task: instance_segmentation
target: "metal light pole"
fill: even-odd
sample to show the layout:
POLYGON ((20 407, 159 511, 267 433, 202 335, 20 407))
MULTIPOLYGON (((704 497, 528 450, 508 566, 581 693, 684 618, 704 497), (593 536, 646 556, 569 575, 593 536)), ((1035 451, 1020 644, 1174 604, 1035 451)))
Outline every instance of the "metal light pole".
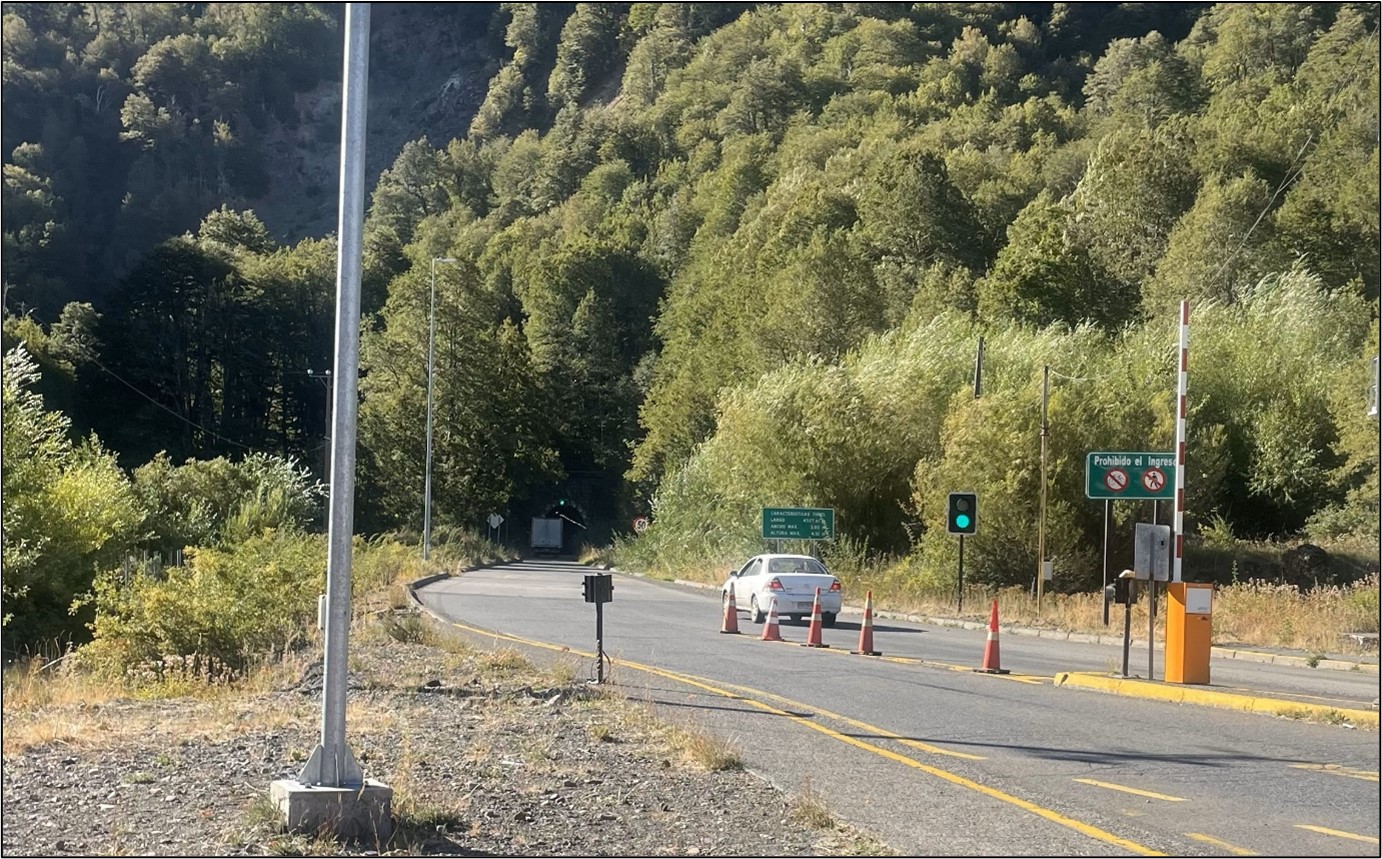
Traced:
POLYGON ((428 561, 430 553, 431 515, 431 478, 433 423, 433 395, 435 320, 435 297, 436 267, 437 263, 455 263, 459 260, 452 258, 433 257, 431 261, 431 285, 430 289, 427 382, 426 442, 424 500, 424 520, 422 558, 428 561))
POLYGON ((1037 612, 1040 616, 1043 595, 1045 554, 1045 534, 1047 499, 1047 453, 1049 380, 1050 368, 1046 364, 1043 369, 1040 439, 1040 464, 1041 474, 1038 561, 1036 594, 1037 598, 1037 612))
POLYGON ((298 778, 303 784, 333 787, 360 787, 364 777, 345 740, 345 721, 348 675, 348 636, 351 617, 351 576, 358 375, 364 184, 364 169, 370 16, 370 4, 346 4, 341 154, 335 364, 333 393, 335 430, 332 442, 330 512, 328 532, 327 601, 325 632, 323 706, 321 739, 298 778))

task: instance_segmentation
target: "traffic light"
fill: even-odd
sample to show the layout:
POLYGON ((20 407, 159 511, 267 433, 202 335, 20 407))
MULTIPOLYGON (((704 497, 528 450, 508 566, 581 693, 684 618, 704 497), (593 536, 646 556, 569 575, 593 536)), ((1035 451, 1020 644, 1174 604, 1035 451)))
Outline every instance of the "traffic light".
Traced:
POLYGON ((964 535, 977 533, 977 494, 972 492, 951 492, 948 497, 947 528, 948 533, 964 535))

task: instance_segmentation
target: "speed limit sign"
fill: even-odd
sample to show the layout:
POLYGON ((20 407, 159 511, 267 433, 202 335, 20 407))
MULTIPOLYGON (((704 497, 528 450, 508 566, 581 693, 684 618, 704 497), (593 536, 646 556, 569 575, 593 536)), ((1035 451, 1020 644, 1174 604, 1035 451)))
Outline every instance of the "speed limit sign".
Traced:
POLYGON ((632 523, 632 526, 635 533, 640 534, 644 533, 650 525, 649 518, 640 516, 634 519, 632 523))

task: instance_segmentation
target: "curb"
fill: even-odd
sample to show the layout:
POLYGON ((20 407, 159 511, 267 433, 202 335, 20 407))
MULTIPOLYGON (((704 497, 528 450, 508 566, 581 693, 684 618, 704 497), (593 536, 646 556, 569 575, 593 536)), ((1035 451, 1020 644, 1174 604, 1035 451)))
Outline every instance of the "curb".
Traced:
POLYGON ((1163 684, 1134 679, 1115 678, 1100 674, 1084 672, 1063 672, 1055 676, 1053 685, 1089 689, 1127 696, 1166 701, 1182 704, 1191 704, 1298 718, 1302 712, 1327 719, 1336 719, 1341 716, 1357 726, 1379 730, 1379 712, 1335 707, 1287 700, 1243 695, 1163 684))

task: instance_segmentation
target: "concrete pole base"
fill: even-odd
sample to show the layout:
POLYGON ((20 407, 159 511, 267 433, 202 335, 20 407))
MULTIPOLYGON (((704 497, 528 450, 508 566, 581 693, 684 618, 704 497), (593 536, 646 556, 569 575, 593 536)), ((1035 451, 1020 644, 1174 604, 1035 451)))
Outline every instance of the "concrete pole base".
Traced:
POLYGON ((392 787, 368 778, 360 788, 331 787, 305 784, 291 778, 272 781, 270 788, 270 799, 283 815, 288 831, 310 834, 330 834, 342 840, 357 840, 373 844, 384 845, 392 837, 392 787))

